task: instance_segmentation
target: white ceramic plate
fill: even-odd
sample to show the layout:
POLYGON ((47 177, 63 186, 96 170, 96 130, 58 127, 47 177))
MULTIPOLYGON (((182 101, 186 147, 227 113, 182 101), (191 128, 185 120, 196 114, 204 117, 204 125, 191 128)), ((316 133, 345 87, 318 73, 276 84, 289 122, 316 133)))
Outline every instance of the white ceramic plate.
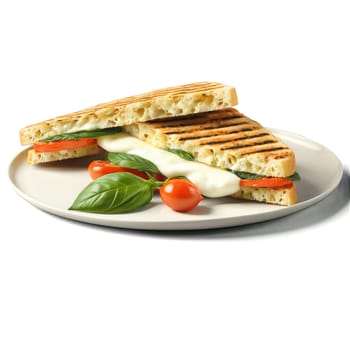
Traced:
POLYGON ((247 201, 241 201, 228 198, 203 200, 199 206, 189 213, 176 213, 161 203, 156 195, 149 206, 136 212, 125 214, 93 214, 67 210, 78 194, 91 180, 87 171, 88 159, 71 160, 59 163, 45 164, 38 166, 31 166, 26 163, 26 151, 22 152, 15 157, 9 168, 9 177, 17 193, 26 200, 35 206, 43 210, 56 215, 78 221, 107 226, 146 230, 190 230, 228 227, 260 222, 288 215, 312 205, 328 196, 337 186, 341 179, 343 170, 341 162, 330 150, 317 143, 298 135, 274 129, 269 129, 293 149, 296 155, 297 163, 297 170, 301 176, 301 181, 297 183, 299 201, 296 205, 285 207, 247 201))

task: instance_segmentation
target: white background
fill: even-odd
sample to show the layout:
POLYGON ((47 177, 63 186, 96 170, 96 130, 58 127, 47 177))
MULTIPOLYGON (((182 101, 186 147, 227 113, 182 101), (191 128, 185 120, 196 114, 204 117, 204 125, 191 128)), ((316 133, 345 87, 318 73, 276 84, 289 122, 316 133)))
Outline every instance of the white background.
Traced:
POLYGON ((116 5, 114 1, 11 1, 0 2, 0 51, 1 151, 0 316, 0 349, 332 349, 350 349, 349 269, 350 265, 349 212, 349 128, 344 123, 349 120, 349 41, 350 25, 347 1, 161 1, 126 1, 116 5), (46 214, 23 200, 11 188, 7 174, 9 162, 21 149, 17 131, 26 125, 106 101, 162 87, 204 80, 219 81, 236 87, 241 111, 264 125, 297 133, 323 144, 337 154, 347 169, 341 187, 323 202, 292 216, 263 224, 194 233, 139 232, 83 225, 46 214))

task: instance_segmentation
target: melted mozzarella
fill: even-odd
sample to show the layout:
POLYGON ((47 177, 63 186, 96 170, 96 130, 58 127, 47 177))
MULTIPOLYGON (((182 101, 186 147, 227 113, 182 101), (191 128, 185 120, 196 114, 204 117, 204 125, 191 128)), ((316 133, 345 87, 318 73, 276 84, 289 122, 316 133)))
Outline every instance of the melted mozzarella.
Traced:
POLYGON ((239 185, 240 179, 234 174, 228 171, 221 169, 212 167, 198 162, 185 160, 178 156, 170 152, 155 147, 125 133, 120 133, 112 135, 98 138, 98 145, 109 152, 119 152, 133 154, 140 156, 153 162, 165 176, 170 177, 185 176, 192 182, 197 185, 204 196, 213 198, 231 195, 239 190, 239 185))

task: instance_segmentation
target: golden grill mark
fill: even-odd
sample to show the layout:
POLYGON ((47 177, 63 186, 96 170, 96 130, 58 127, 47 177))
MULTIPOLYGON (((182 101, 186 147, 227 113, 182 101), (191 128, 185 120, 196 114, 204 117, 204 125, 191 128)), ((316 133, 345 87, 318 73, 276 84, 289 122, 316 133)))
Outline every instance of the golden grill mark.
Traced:
POLYGON ((214 115, 207 116, 202 114, 194 114, 184 117, 176 117, 176 120, 169 118, 153 120, 147 121, 146 123, 151 125, 155 128, 167 128, 184 126, 201 125, 211 123, 213 124, 218 123, 224 123, 228 121, 240 119, 246 120, 247 118, 240 115, 230 115, 226 116, 214 115))
MULTIPOLYGON (((227 135, 213 135, 213 137, 209 137, 204 140, 199 144, 202 145, 212 145, 229 144, 236 143, 237 141, 241 142, 246 140, 250 140, 252 141, 259 138, 266 136, 270 136, 269 134, 265 133, 255 135, 251 136, 242 137, 234 138, 236 137, 231 137, 229 136, 234 136, 235 133, 231 133, 227 135), (216 137, 221 137, 221 139, 216 141, 210 141, 211 138, 215 138, 216 137)), ((274 140, 264 140, 266 141, 246 145, 242 144, 234 147, 227 146, 227 150, 229 147, 230 149, 237 148, 249 147, 266 143, 277 142, 274 140)), ((226 149, 226 147, 222 147, 219 149, 226 149)), ((249 129, 245 131, 250 131, 249 129)), ((239 132, 236 133, 240 133, 240 130, 239 132)))
MULTIPOLYGON (((220 128, 211 129, 211 128, 206 129, 195 132, 184 132, 172 133, 178 135, 184 135, 181 137, 179 137, 179 141, 198 140, 204 140, 201 144, 205 144, 206 140, 218 138, 225 138, 231 141, 235 141, 241 139, 241 140, 245 138, 239 136, 244 132, 249 132, 255 130, 254 125, 248 128, 246 127, 234 130, 232 127, 228 127, 220 129, 220 128), (235 137, 235 135, 238 136, 239 137, 235 137)), ((243 125, 247 126, 246 122, 237 126, 243 125)), ((218 140, 219 143, 222 140, 218 140)))
POLYGON ((192 126, 191 130, 195 132, 188 132, 186 129, 181 131, 177 130, 172 131, 163 131, 164 134, 169 135, 175 135, 188 134, 185 136, 179 138, 179 141, 185 141, 189 140, 200 139, 206 137, 235 134, 240 133, 243 131, 249 131, 253 129, 249 128, 245 128, 236 130, 236 131, 231 129, 234 127, 243 125, 247 125, 247 123, 243 122, 242 123, 238 123, 230 125, 226 125, 214 128, 210 126, 206 126, 197 128, 197 130, 192 126), (219 130, 221 132, 215 132, 219 130))
POLYGON ((267 152, 268 153, 276 151, 278 151, 283 150, 288 148, 286 147, 284 147, 280 146, 282 147, 269 148, 257 150, 249 152, 241 152, 240 154, 241 156, 245 155, 244 156, 257 153, 263 153, 267 152))
POLYGON ((276 143, 276 141, 272 140, 266 140, 266 141, 254 143, 246 145, 239 145, 224 147, 221 148, 221 150, 232 149, 238 149, 249 148, 263 145, 267 144, 276 143))
POLYGON ((232 118, 226 118, 224 119, 215 120, 209 121, 195 121, 195 124, 192 119, 192 121, 184 122, 172 125, 168 124, 164 124, 157 126, 154 127, 158 129, 159 129, 163 132, 167 132, 167 128, 170 131, 179 129, 184 128, 191 130, 196 127, 202 129, 206 129, 210 128, 212 129, 217 128, 221 128, 229 126, 240 125, 246 123, 246 121, 238 121, 236 122, 232 121, 232 118))
POLYGON ((248 118, 237 110, 231 107, 232 108, 225 108, 220 110, 204 112, 195 113, 181 116, 177 116, 175 121, 170 117, 164 116, 164 118, 159 118, 156 120, 151 120, 146 122, 153 125, 156 124, 161 124, 165 123, 165 124, 169 123, 170 125, 179 122, 187 120, 191 122, 198 123, 198 119, 201 118, 205 121, 216 119, 233 118, 243 118, 241 117, 248 118))

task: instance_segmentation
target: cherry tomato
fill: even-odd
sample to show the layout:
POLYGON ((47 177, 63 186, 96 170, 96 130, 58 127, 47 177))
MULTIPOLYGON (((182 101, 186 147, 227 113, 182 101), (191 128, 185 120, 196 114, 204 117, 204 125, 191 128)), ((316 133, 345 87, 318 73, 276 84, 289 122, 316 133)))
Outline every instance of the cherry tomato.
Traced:
POLYGON ((185 179, 171 179, 161 186, 160 191, 160 196, 164 204, 176 211, 183 212, 189 211, 196 207, 203 198, 198 187, 196 185, 185 179))
MULTIPOLYGON (((118 172, 128 172, 136 175, 142 178, 147 179, 149 178, 147 174, 143 172, 129 168, 121 167, 110 162, 111 161, 105 160, 93 160, 89 165, 88 169, 89 173, 92 178, 93 179, 97 179, 97 178, 107 174, 118 172)), ((160 174, 152 174, 157 181, 163 181, 167 178, 164 175, 160 174)))

